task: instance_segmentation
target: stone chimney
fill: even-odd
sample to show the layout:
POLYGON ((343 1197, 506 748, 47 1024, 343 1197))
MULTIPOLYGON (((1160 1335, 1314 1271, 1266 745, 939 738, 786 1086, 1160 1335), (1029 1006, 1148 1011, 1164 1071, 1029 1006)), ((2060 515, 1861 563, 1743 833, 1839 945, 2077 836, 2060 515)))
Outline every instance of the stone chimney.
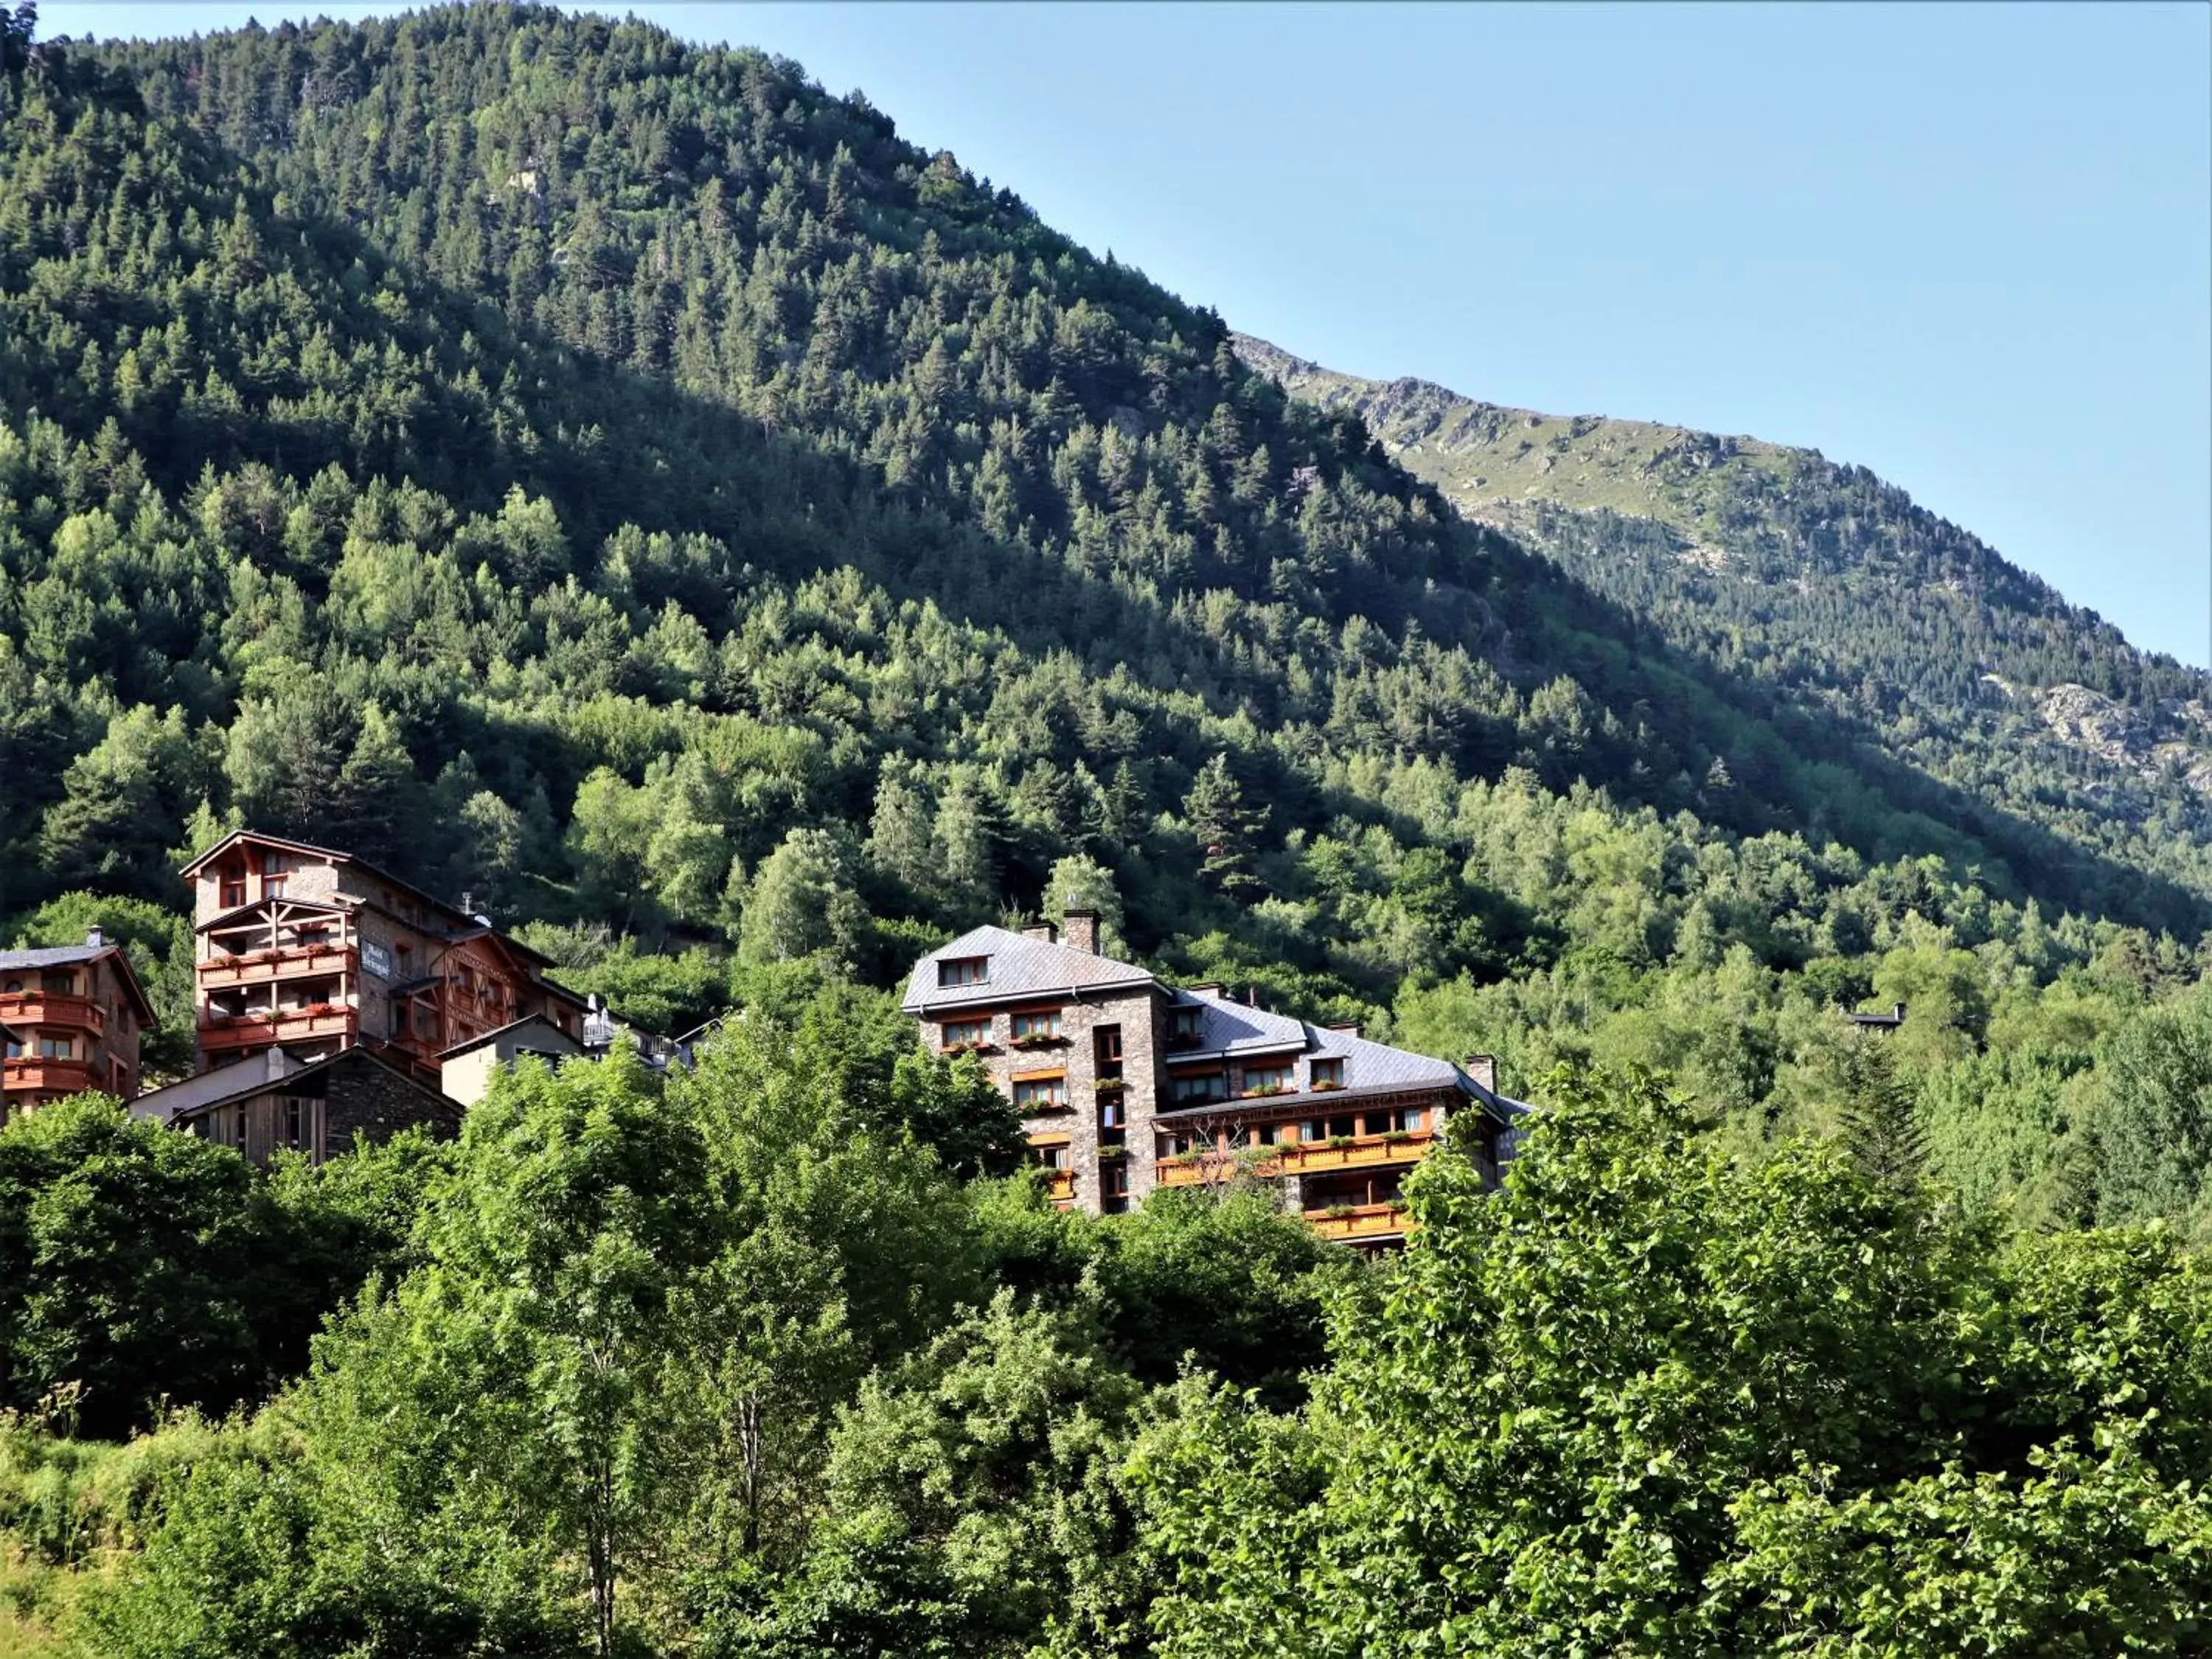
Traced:
POLYGON ((1462 1062, 1462 1068, 1472 1079, 1482 1088, 1493 1094, 1497 1093, 1497 1062, 1494 1055, 1485 1054, 1474 1054, 1467 1055, 1462 1062))
POLYGON ((1070 908, 1065 911, 1063 919, 1064 943, 1072 948, 1095 955, 1098 953, 1098 915, 1094 909, 1070 908))
POLYGON ((1220 981, 1207 981, 1191 985, 1184 988, 1188 994, 1197 997, 1220 1000, 1224 987, 1220 981))
POLYGON ((1364 1027, 1360 1022, 1345 1022, 1324 1025, 1322 1029, 1334 1033, 1344 1035, 1355 1039, 1361 1038, 1364 1027))
POLYGON ((105 946, 104 931, 100 926, 95 924, 88 929, 85 937, 85 944, 88 947, 98 949, 105 946))
POLYGON ((1058 931, 1054 924, 1048 921, 1042 921, 1023 928, 1023 936, 1028 939, 1050 944, 1057 942, 1058 931))

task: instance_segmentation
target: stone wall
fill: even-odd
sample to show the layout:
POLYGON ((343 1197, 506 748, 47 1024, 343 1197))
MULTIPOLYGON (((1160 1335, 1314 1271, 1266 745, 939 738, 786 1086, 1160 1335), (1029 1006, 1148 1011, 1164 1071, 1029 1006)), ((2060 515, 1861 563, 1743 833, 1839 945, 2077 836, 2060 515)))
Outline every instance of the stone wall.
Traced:
POLYGON ((457 1132, 462 1109, 437 1093, 412 1083, 363 1055, 336 1063, 323 1075, 325 1106, 323 1144, 326 1156, 336 1156, 353 1147, 357 1139, 379 1144, 416 1123, 429 1123, 441 1137, 457 1132))
MULTIPOLYGON (((1128 1200, 1133 1209, 1151 1189, 1153 1179, 1153 1117, 1159 1089, 1156 1057, 1161 1048, 1159 1000, 1149 989, 1086 997, 1077 1001, 1014 1000, 999 1007, 951 1016, 956 1020, 987 1020, 990 1050, 977 1056, 1000 1087, 1011 1098, 1017 1074, 1058 1069, 1065 1072, 1066 1107, 1024 1117, 1024 1128, 1030 1135, 1067 1135, 1075 1206, 1087 1212, 1100 1213, 1104 1195, 1100 1160, 1097 1042, 1100 1028, 1118 1026, 1121 1033, 1125 1159, 1128 1171, 1128 1200), (1012 1014, 1051 1009, 1061 1014, 1061 1041, 1046 1048, 1017 1048, 1012 1046, 1012 1014)), ((934 1018, 923 1022, 926 1040, 933 1048, 941 1048, 943 1021, 934 1018)))

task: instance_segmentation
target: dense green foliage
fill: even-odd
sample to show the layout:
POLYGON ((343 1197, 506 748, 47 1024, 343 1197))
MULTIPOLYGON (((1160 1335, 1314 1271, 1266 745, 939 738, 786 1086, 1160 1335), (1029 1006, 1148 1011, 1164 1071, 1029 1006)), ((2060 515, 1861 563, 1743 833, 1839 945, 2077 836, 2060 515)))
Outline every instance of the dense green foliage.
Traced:
POLYGON ((1452 1155, 1426 1162, 1413 1184, 1425 1226, 1376 1312, 1339 1322, 1334 1366, 1296 1418, 1255 1417, 1220 1399, 1144 1453, 1152 1546, 1180 1564, 1176 1589, 1157 1611, 1164 1654, 1192 1656, 1632 1653, 2113 1655, 2199 1651, 2212 1622, 2212 1506, 2200 1480, 2212 1430, 2212 1287, 2202 1264, 2158 1229, 2012 1242, 1982 1217, 1856 1170, 1834 1147, 1802 1142, 1750 1169, 1692 1139, 1692 1121, 1649 1089, 1566 1085, 1502 1199, 1452 1155))
POLYGON ((697 1073, 661 1085, 619 1063, 505 1079, 451 1146, 415 1144, 257 1176, 230 1154, 80 1101, 0 1129, 0 1638, 19 1582, 85 1650, 125 1657, 649 1651, 724 1656, 1887 1650, 2092 1654, 2202 1643, 2207 1295, 2188 1247, 2212 1236, 2212 1020, 2205 827, 2186 793, 2055 769, 2011 726, 1936 719, 1985 648, 2026 684, 2069 677, 2145 708, 2196 692, 1956 545, 1942 567, 1988 610, 1875 628, 1859 554, 1933 532, 1868 479, 1806 473, 1756 524, 1697 494, 1722 530, 1807 538, 1849 599, 1690 600, 1548 520, 1473 527, 1340 415, 1304 407, 1239 362, 1221 320, 1053 234, 1018 202, 780 63, 599 19, 492 6, 167 43, 55 47, 15 21, 0 39, 0 905, 9 939, 121 939, 163 1014, 149 1064, 184 1063, 191 989, 177 860, 241 821, 355 848, 441 892, 467 892, 635 1020, 680 1030, 731 1010, 697 1073), (1114 949, 1441 1054, 1497 1052, 1510 1085, 1649 1067, 1696 1105, 1559 1081, 1513 1193, 1481 1202, 1449 1157, 1420 1178, 1423 1241, 1402 1265, 1364 1266, 1319 1244, 1261 1191, 1167 1195, 1108 1222, 1055 1213, 1013 1167, 1018 1126, 975 1071, 923 1056, 885 988, 953 928, 1085 905, 1114 949), (1836 1010, 1903 1001, 1901 1029, 1856 1033, 1836 1010), (1804 659, 1826 628, 1849 648, 1829 680, 1804 659))
POLYGON ((911 1136, 872 1128, 816 1080, 856 1063, 832 1036, 748 1024, 665 1090, 627 1062, 504 1075, 417 1194, 408 1255, 334 1319, 306 1376, 220 1431, 187 1416, 121 1449, 58 1438, 35 1419, 0 1416, 0 1532, 33 1568, 53 1639, 121 1659, 494 1653, 977 1656, 1681 1653, 2075 1655, 2193 1651, 2212 1619, 2212 1516, 2197 1478, 2212 1441, 2212 1285, 2166 1228, 2021 1236, 1989 1211, 1814 1137, 1741 1158, 1650 1085, 1561 1073, 1502 1194, 1455 1151, 1434 1153, 1412 1185, 1421 1229, 1404 1259, 1363 1265, 1318 1243, 1260 1189, 1178 1194, 1105 1222, 1052 1212, 1030 1179, 962 1184, 911 1136))

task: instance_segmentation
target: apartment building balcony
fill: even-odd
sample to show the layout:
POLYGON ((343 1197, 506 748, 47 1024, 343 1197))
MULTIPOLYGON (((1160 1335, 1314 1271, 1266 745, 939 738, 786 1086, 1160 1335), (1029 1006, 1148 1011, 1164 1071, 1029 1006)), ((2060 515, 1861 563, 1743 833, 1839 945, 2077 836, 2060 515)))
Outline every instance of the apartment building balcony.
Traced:
POLYGON ((1074 1177, 1073 1170, 1048 1170, 1044 1172, 1047 1194, 1056 1208, 1064 1209, 1071 1207, 1074 1200, 1074 1177))
POLYGON ((87 996, 33 990, 0 994, 0 1024, 21 1028, 69 1030, 100 1034, 105 1031, 106 1015, 100 1005, 87 996))
POLYGON ((1338 1206, 1304 1211, 1303 1218, 1322 1237, 1346 1243, 1376 1243, 1402 1238, 1412 1224, 1407 1209, 1401 1204, 1387 1203, 1355 1206, 1338 1206))
POLYGON ((0 1061, 0 1086, 8 1091, 35 1091, 60 1094, 82 1091, 94 1087, 93 1069, 88 1061, 36 1057, 27 1057, 0 1061))
POLYGON ((297 1008, 252 1010, 234 1015, 216 1009, 204 1010, 198 1031, 203 1049, 214 1050, 281 1043, 292 1044, 331 1037, 349 1038, 354 1030, 356 1012, 348 1005, 315 1004, 297 1008))
POLYGON ((213 990, 289 979, 328 977, 356 971, 352 951, 331 943, 276 948, 235 955, 218 954, 197 963, 197 979, 202 988, 213 990))
POLYGON ((1264 1178, 1403 1164, 1419 1162, 1436 1139, 1432 1131, 1417 1131, 1284 1144, 1265 1148, 1232 1148, 1224 1152, 1202 1153, 1189 1161, 1163 1160, 1156 1179, 1161 1186, 1197 1185, 1219 1176, 1221 1164, 1231 1161, 1244 1172, 1264 1178), (1249 1164, 1243 1155, 1253 1154, 1249 1164))

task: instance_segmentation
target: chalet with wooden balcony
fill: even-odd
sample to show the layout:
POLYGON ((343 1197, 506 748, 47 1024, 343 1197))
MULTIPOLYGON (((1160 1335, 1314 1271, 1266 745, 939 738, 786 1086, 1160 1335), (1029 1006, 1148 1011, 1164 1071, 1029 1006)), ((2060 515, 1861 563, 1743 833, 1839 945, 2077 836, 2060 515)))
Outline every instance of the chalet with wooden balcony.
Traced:
POLYGON ((537 1014, 570 1036, 580 1036, 585 1002, 545 976, 550 960, 494 929, 486 917, 445 902, 368 862, 343 852, 248 830, 231 834, 184 868, 194 890, 197 1048, 200 1071, 258 1062, 280 1047, 295 1061, 308 1065, 359 1045, 435 1088, 446 1050, 537 1014))
POLYGON ((1219 984, 1174 988, 1142 968, 1099 956, 1095 917, 1070 911, 1064 940, 1048 925, 1021 932, 980 927, 922 958, 902 1003, 937 1052, 975 1054, 1016 1104, 1055 1203, 1098 1214, 1123 1212, 1158 1187, 1213 1185, 1237 1177, 1271 1181, 1320 1233, 1359 1246, 1396 1245, 1407 1231, 1401 1182, 1446 1129, 1494 1180, 1511 1152, 1516 1121, 1527 1109, 1496 1092, 1493 1063, 1474 1056, 1463 1066, 1363 1039, 1357 1028, 1321 1026, 1231 1000, 1219 984))
POLYGON ((94 928, 82 945, 0 951, 0 1120, 76 1092, 94 1089, 128 1101, 138 1091, 141 1033, 155 1019, 154 1012, 123 952, 94 928))

